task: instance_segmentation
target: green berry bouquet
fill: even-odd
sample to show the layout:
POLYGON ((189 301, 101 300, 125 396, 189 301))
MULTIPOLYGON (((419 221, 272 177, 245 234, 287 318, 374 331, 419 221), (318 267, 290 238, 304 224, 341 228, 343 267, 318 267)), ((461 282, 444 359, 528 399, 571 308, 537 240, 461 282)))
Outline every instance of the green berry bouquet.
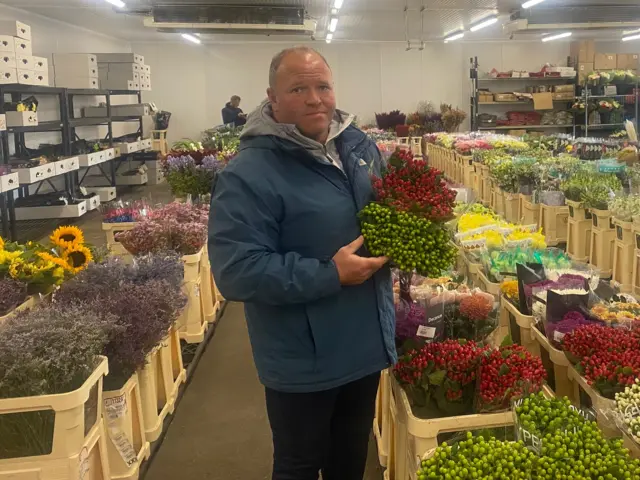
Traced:
POLYGON ((443 224, 452 218, 456 192, 448 188, 442 177, 442 173, 428 165, 425 161, 417 159, 408 151, 396 150, 389 160, 388 167, 381 177, 372 179, 376 200, 361 211, 362 232, 370 253, 375 256, 385 256, 391 259, 393 264, 404 273, 401 279, 401 297, 408 297, 411 277, 415 271, 423 277, 438 277, 453 264, 457 253, 455 248, 450 242, 450 236, 443 224))

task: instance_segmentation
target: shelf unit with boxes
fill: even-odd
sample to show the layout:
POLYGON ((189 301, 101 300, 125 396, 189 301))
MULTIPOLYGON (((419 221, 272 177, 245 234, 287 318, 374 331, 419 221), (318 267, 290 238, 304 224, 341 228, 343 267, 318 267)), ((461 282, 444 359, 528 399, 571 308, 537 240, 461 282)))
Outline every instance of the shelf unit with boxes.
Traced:
POLYGON ((22 22, 6 20, 0 22, 0 84, 18 84, 38 86, 49 86, 49 67, 47 58, 34 56, 32 46, 32 35, 31 28, 22 22))
POLYGON ((570 122, 547 124, 540 124, 542 115, 536 109, 536 101, 544 100, 545 106, 540 111, 568 110, 569 103, 574 103, 576 96, 576 72, 570 67, 554 67, 550 69, 542 76, 532 76, 526 72, 515 72, 510 77, 487 77, 481 78, 479 74, 477 57, 471 57, 470 62, 470 76, 472 91, 470 108, 471 114, 471 130, 513 130, 517 131, 528 130, 550 130, 571 129, 575 135, 575 123, 572 117, 570 122), (491 115, 486 112, 492 112, 501 107, 509 107, 515 105, 520 105, 528 107, 526 111, 511 112, 506 110, 501 112, 511 117, 513 124, 503 125, 497 125, 497 115, 491 115), (497 86, 503 89, 509 86, 507 92, 496 92, 494 87, 480 88, 484 84, 497 86), (545 99, 533 98, 538 93, 550 94, 545 99), (522 89, 521 93, 515 89, 522 89))

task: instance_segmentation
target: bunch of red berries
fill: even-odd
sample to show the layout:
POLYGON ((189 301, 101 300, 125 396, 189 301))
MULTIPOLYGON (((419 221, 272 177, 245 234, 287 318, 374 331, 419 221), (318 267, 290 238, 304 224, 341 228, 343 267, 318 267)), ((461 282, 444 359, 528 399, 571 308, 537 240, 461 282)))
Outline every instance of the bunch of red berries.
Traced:
POLYGON ((525 349, 518 345, 502 346, 483 356, 480 364, 478 406, 478 411, 488 411, 509 408, 512 399, 516 399, 541 390, 547 375, 543 365, 541 359, 532 355, 525 349))
POLYGON ((428 165, 424 160, 415 160, 410 152, 398 150, 392 156, 389 161, 389 167, 382 177, 374 179, 372 183, 378 201, 399 211, 411 212, 423 218, 435 221, 444 221, 452 218, 456 195, 454 190, 448 188, 442 177, 442 173, 428 165))
POLYGON ((448 341, 426 344, 420 351, 413 351, 401 358, 394 368, 394 372, 398 380, 408 391, 412 404, 419 405, 426 399, 440 395, 450 401, 462 401, 465 387, 475 384, 480 358, 487 348, 479 345, 472 341, 456 340, 446 340, 448 341))
POLYGON ((640 375, 640 336, 637 329, 630 330, 615 328, 603 325, 588 325, 576 329, 564 337, 562 343, 563 348, 571 359, 576 362, 576 368, 584 377, 601 395, 611 399, 615 398, 615 394, 624 391, 627 385, 632 385, 640 375))

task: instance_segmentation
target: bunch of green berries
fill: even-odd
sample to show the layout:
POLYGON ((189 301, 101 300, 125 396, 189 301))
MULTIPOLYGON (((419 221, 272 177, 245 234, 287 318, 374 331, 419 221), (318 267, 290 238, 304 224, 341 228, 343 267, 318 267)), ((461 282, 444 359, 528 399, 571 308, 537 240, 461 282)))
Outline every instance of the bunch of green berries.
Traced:
POLYGON ((581 427, 585 421, 585 416, 578 410, 572 407, 569 399, 555 397, 551 398, 547 398, 542 391, 524 399, 517 403, 516 410, 519 426, 528 432, 537 436, 541 436, 549 432, 554 432, 581 427))
POLYGON ((377 203, 371 203, 361 211, 361 228, 367 247, 373 256, 388 256, 400 270, 410 272, 415 270, 419 274, 426 277, 439 277, 442 271, 449 269, 455 261, 457 254, 455 246, 450 243, 450 235, 441 224, 433 222, 409 212, 397 211, 388 206, 377 203))

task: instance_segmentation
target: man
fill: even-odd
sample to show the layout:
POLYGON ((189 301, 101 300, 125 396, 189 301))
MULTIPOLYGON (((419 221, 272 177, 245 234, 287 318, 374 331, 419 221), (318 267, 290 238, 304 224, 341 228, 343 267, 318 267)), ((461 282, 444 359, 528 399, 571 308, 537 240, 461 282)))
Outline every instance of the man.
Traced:
POLYGON ((354 117, 336 109, 331 70, 322 56, 310 48, 300 47, 286 50, 275 56, 270 67, 268 99, 251 115, 241 137, 240 152, 219 176, 213 188, 209 241, 210 258, 215 280, 222 294, 229 300, 245 302, 245 310, 254 357, 260 378, 266 389, 266 404, 273 435, 274 451, 273 480, 317 480, 321 469, 324 480, 361 480, 364 472, 380 371, 395 363, 393 294, 387 258, 368 258, 364 251, 357 213, 374 198, 369 175, 380 174, 380 155, 374 143, 351 123, 354 117))
POLYGON ((241 99, 238 95, 233 95, 230 100, 225 106, 222 110, 222 116, 224 125, 233 124, 235 127, 245 125, 246 121, 246 116, 243 112, 239 107, 241 99))

